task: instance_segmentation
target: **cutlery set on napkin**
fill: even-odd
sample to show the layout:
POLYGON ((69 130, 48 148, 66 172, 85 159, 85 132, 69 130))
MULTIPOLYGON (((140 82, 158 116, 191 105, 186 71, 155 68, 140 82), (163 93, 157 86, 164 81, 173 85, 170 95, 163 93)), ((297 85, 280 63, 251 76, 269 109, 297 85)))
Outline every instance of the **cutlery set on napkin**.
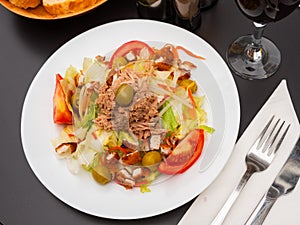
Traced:
POLYGON ((297 212, 298 208, 297 204, 300 199, 300 190, 296 187, 300 174, 300 146, 299 139, 300 129, 299 122, 288 91, 286 81, 283 80, 257 114, 236 144, 231 157, 223 170, 212 184, 198 196, 190 208, 183 217, 178 225, 185 225, 202 224, 200 225, 236 224, 259 225, 257 224, 271 225, 284 224, 295 225, 300 223, 297 212), (283 198, 278 197, 291 193, 283 198))

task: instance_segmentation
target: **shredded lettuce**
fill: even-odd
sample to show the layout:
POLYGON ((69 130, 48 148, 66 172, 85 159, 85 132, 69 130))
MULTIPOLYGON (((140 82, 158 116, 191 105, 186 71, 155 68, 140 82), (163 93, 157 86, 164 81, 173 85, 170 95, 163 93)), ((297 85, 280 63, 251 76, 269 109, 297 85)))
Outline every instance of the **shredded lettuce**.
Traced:
POLYGON ((99 152, 104 151, 104 148, 108 148, 120 145, 117 134, 115 131, 109 131, 101 130, 97 129, 96 131, 94 125, 88 133, 89 137, 86 137, 86 139, 90 139, 90 147, 99 152))
POLYGON ((92 163, 94 159, 96 153, 97 152, 90 148, 87 138, 86 140, 80 143, 77 148, 76 152, 75 152, 73 157, 75 158, 84 169, 89 171, 91 169, 92 165, 92 163))
POLYGON ((65 129, 62 129, 59 135, 51 140, 52 146, 55 148, 60 145, 64 143, 78 142, 75 136, 73 134, 73 127, 70 125, 67 126, 63 128, 65 129))
POLYGON ((96 60, 90 61, 89 59, 85 59, 84 64, 84 68, 85 68, 83 72, 84 72, 85 78, 84 83, 89 83, 95 81, 97 81, 101 83, 105 83, 106 82, 106 78, 109 71, 106 65, 101 63, 96 60))
POLYGON ((78 71, 74 66, 70 65, 67 69, 65 73, 64 80, 65 80, 74 87, 72 88, 75 89, 76 85, 75 79, 79 72, 78 71))
POLYGON ((93 59, 88 57, 84 57, 82 68, 83 73, 86 74, 86 73, 88 69, 93 63, 93 59))
POLYGON ((95 117, 96 119, 97 109, 97 104, 96 106, 95 101, 97 97, 98 96, 94 93, 93 93, 90 99, 90 103, 84 116, 81 122, 83 128, 84 127, 89 127, 93 125, 93 121, 95 117))
POLYGON ((120 142, 119 145, 120 146, 124 140, 134 145, 138 146, 139 144, 139 143, 135 135, 131 135, 127 132, 123 131, 120 131, 118 137, 120 142))
POLYGON ((103 145, 104 146, 110 148, 115 146, 119 146, 120 144, 118 140, 118 139, 117 135, 115 131, 108 131, 102 130, 100 134, 99 138, 101 138, 103 145))
POLYGON ((76 128, 85 128, 89 129, 93 124, 93 120, 96 118, 97 114, 97 104, 95 104, 95 102, 97 98, 97 94, 94 92, 89 95, 87 95, 80 93, 83 88, 81 90, 77 88, 72 100, 73 104, 73 122, 76 128))
POLYGON ((214 133, 215 129, 212 127, 205 125, 200 125, 199 128, 204 130, 206 132, 210 134, 214 133))
POLYGON ((163 104, 162 109, 165 107, 168 107, 168 108, 164 113, 162 116, 162 122, 163 128, 172 132, 175 132, 177 129, 179 124, 178 123, 174 114, 172 107, 169 107, 167 106, 170 104, 169 101, 167 101, 163 104))

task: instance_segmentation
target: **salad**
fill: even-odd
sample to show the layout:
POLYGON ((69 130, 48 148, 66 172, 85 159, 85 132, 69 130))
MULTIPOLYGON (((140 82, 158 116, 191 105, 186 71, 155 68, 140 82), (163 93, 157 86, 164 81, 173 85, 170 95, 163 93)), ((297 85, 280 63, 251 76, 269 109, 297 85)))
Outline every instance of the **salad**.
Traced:
POLYGON ((177 51, 182 51, 193 57, 204 60, 202 56, 197 56, 183 47, 167 44, 159 49, 150 46, 144 42, 136 40, 122 44, 110 57, 98 56, 94 58, 84 58, 82 68, 78 69, 72 66, 67 69, 64 75, 56 74, 56 85, 53 98, 53 120, 55 124, 63 127, 60 134, 52 140, 52 144, 58 157, 66 160, 69 170, 75 174, 83 169, 91 174, 94 180, 102 185, 113 182, 123 186, 128 190, 138 186, 142 192, 150 192, 149 185, 163 175, 173 175, 183 173, 191 167, 201 155, 205 139, 206 133, 212 133, 214 129, 206 125, 206 113, 202 107, 205 100, 204 96, 199 95, 197 83, 191 77, 192 70, 196 68, 194 64, 180 59, 177 51))

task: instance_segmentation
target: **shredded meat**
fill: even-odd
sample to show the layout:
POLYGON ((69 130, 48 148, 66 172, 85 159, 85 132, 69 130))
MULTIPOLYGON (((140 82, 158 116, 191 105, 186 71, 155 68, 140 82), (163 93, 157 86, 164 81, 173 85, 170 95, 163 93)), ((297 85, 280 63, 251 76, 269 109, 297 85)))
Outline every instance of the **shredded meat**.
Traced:
POLYGON ((87 87, 87 94, 92 94, 90 93, 95 92, 99 93, 101 86, 99 82, 95 82, 93 81, 89 84, 91 85, 87 87))
POLYGON ((141 140, 145 140, 150 137, 153 132, 158 129, 161 134, 161 128, 157 127, 158 121, 158 97, 150 93, 149 88, 149 81, 147 76, 141 77, 141 74, 138 74, 131 70, 125 70, 123 71, 110 74, 110 77, 115 77, 112 82, 107 83, 98 88, 99 95, 96 104, 98 104, 99 112, 98 117, 93 121, 100 129, 109 130, 119 130, 131 132, 141 140), (131 83, 131 86, 135 89, 135 94, 131 105, 127 106, 119 106, 115 101, 115 92, 122 83, 131 83))
POLYGON ((158 100, 156 96, 152 95, 151 96, 147 96, 138 100, 132 107, 130 111, 130 115, 129 119, 130 127, 131 131, 140 139, 144 139, 148 138, 151 134, 151 129, 155 127, 155 119, 158 115, 158 111, 157 108, 158 104, 158 100))
POLYGON ((96 100, 96 104, 98 104, 100 114, 98 116, 94 121, 94 122, 98 127, 103 129, 106 130, 111 130, 113 129, 112 118, 112 109, 114 108, 115 104, 115 95, 111 88, 106 84, 105 84, 100 87, 98 99, 96 100))
POLYGON ((162 49, 158 50, 157 50, 155 55, 156 59, 162 58, 163 59, 163 63, 165 63, 167 65, 171 65, 173 64, 174 56, 173 51, 172 53, 171 46, 169 45, 165 45, 162 49))
POLYGON ((113 80, 111 86, 113 90, 117 90, 123 82, 124 83, 133 83, 137 80, 143 75, 141 74, 140 74, 130 69, 123 69, 125 70, 120 70, 115 73, 114 75, 116 76, 113 80))

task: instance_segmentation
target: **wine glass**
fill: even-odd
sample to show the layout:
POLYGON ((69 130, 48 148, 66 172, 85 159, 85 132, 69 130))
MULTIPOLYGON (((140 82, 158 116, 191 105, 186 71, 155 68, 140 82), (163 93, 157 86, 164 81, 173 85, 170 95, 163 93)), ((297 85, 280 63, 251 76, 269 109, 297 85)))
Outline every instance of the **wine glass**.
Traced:
POLYGON ((298 7, 300 0, 235 0, 239 8, 244 15, 254 22, 254 34, 240 37, 230 45, 226 55, 229 66, 236 74, 246 79, 252 80, 255 79, 264 79, 274 74, 278 69, 280 64, 281 58, 280 52, 273 42, 263 36, 263 32, 267 24, 271 22, 275 22, 287 16, 291 13, 298 7))

